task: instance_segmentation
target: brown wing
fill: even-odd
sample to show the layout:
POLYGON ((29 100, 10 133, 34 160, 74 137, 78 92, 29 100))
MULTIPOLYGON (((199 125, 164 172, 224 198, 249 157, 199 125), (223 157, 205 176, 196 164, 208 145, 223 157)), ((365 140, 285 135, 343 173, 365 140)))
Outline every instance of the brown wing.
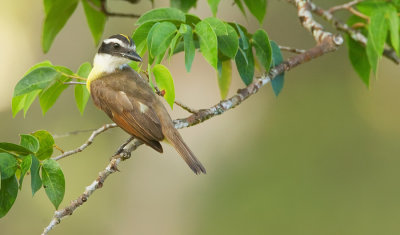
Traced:
POLYGON ((163 149, 159 142, 164 138, 161 127, 160 121, 157 115, 141 97, 136 97, 134 92, 129 92, 126 90, 130 87, 133 89, 136 85, 134 80, 124 80, 119 88, 118 82, 117 84, 114 77, 113 82, 108 82, 109 79, 105 78, 106 79, 97 79, 91 83, 91 95, 96 106, 108 114, 109 117, 120 127, 130 134, 134 136, 157 151, 162 153, 163 149))

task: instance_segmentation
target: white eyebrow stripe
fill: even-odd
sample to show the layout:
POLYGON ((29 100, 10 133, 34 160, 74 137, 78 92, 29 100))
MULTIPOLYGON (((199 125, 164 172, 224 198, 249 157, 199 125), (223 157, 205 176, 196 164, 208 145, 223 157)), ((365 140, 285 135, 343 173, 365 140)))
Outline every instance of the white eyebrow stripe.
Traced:
POLYGON ((120 40, 116 38, 108 38, 110 39, 105 39, 103 42, 106 44, 113 43, 117 43, 125 47, 129 47, 127 44, 120 40))

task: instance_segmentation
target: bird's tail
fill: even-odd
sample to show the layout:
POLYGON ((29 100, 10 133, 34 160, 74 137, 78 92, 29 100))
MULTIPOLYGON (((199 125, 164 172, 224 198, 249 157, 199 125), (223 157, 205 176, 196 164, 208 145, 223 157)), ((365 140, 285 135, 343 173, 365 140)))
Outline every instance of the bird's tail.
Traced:
POLYGON ((174 146, 174 147, 188 165, 194 172, 195 174, 206 173, 206 171, 203 165, 202 164, 196 157, 183 140, 181 136, 178 131, 174 128, 168 135, 165 135, 170 144, 174 146))

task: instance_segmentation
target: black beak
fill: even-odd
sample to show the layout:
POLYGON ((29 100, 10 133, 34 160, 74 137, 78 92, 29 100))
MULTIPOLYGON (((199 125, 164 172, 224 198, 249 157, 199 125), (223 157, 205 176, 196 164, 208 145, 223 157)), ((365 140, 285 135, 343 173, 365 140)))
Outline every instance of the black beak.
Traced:
POLYGON ((123 55, 121 56, 131 60, 135 61, 142 62, 142 58, 138 55, 136 51, 132 50, 129 51, 125 53, 120 53, 123 55))

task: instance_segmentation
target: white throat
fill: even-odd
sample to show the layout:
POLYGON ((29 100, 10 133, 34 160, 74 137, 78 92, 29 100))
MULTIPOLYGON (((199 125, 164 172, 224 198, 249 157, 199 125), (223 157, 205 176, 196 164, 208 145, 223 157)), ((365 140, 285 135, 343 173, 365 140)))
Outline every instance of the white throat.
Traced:
POLYGON ((128 59, 124 58, 102 53, 97 53, 95 56, 93 64, 94 65, 93 69, 98 73, 111 73, 129 63, 131 61, 128 59))

